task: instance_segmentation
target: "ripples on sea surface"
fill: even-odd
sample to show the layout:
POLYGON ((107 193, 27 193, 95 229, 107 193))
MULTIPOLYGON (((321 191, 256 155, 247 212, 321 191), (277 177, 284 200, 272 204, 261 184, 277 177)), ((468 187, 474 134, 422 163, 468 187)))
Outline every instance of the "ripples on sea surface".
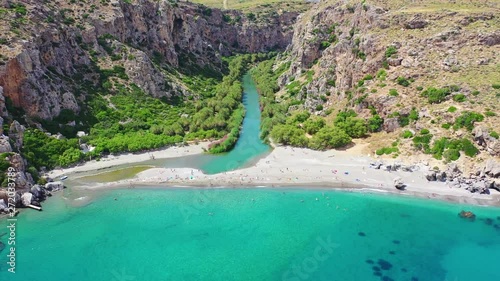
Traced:
MULTIPOLYGON (((7 273, 6 250, 1 251, 0 280, 118 280, 232 280, 329 280, 422 280, 500 280, 500 271, 492 264, 500 259, 500 208, 476 207, 386 195, 307 189, 151 189, 107 190, 85 207, 75 207, 61 196, 57 196, 44 205, 44 212, 24 211, 17 218, 17 274, 7 273), (462 209, 471 210, 478 216, 473 223, 456 216, 462 209)), ((0 240, 6 243, 5 234, 0 240)), ((0 235, 7 230, 3 227, 0 235)))

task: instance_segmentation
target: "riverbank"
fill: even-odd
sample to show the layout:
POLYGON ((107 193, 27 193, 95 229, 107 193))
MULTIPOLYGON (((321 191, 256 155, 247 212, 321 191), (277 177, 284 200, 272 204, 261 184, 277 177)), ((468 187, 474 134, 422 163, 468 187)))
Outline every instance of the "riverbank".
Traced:
MULTIPOLYGON (((376 169, 371 165, 376 159, 360 154, 360 147, 355 146, 342 151, 333 150, 325 151, 316 151, 302 148, 282 147, 277 147, 266 157, 260 160, 252 167, 212 175, 208 175, 197 169, 185 168, 152 168, 139 173, 133 178, 114 182, 84 185, 83 188, 125 188, 144 186, 167 186, 206 187, 295 187, 331 188, 349 190, 359 190, 365 192, 380 192, 398 194, 467 204, 500 206, 500 193, 493 190, 491 194, 474 194, 464 189, 452 188, 442 182, 428 182, 425 177, 425 172, 430 168, 424 163, 414 164, 415 171, 407 172, 401 170, 395 171, 388 171, 381 169, 376 169), (397 190, 394 186, 395 178, 400 178, 407 185, 404 191, 397 190)), ((166 157, 175 157, 182 153, 177 150, 186 148, 171 148, 161 154, 166 157)), ((79 167, 81 171, 90 171, 96 167, 92 162, 79 167)), ((136 160, 143 159, 143 156, 132 155, 127 158, 129 164, 136 160)), ((202 148, 198 147, 189 151, 189 153, 202 148)), ((117 163, 117 161, 108 161, 103 163, 117 163)), ((67 174, 71 171, 61 171, 67 174)), ((105 166, 99 162, 100 167, 105 166)))
POLYGON ((200 142, 200 143, 187 146, 173 146, 153 151, 141 153, 132 153, 116 155, 110 155, 97 160, 88 161, 81 164, 70 168, 65 168, 53 170, 47 174, 52 178, 58 178, 64 175, 81 173, 86 172, 98 171, 124 165, 138 163, 154 159, 165 159, 186 156, 204 153, 204 149, 207 148, 210 142, 200 142))

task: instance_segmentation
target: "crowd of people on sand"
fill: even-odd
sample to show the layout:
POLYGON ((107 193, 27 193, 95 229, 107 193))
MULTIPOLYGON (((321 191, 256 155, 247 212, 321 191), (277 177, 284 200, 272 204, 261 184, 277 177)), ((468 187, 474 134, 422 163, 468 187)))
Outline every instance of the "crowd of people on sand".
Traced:
MULTIPOLYGON (((196 183, 214 185, 237 185, 242 186, 249 185, 251 186, 260 184, 269 185, 273 187, 277 184, 298 183, 326 183, 328 182, 341 184, 349 182, 354 183, 359 183, 368 182, 364 165, 361 170, 362 178, 354 177, 349 170, 343 170, 324 164, 319 168, 313 169, 306 167, 285 167, 276 165, 272 168, 273 164, 271 160, 264 161, 266 167, 260 167, 254 171, 251 170, 229 171, 213 175, 207 175, 198 170, 193 169, 181 168, 160 169, 157 176, 142 178, 141 182, 172 183, 196 183)), ((380 187, 384 187, 385 183, 381 182, 377 184, 380 187)))

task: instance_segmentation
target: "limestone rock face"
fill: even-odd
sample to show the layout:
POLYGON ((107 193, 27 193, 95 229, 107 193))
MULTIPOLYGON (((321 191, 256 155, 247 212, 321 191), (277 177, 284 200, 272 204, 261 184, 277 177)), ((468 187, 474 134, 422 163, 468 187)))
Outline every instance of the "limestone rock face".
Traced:
POLYGON ((487 161, 484 169, 485 174, 486 174, 492 177, 496 178, 500 177, 500 162, 497 161, 493 159, 491 159, 487 161))
POLYGON ((12 148, 9 142, 9 138, 5 136, 0 136, 0 153, 11 152, 12 152, 12 148))
POLYGON ((387 132, 392 132, 399 128, 400 126, 399 122, 397 118, 386 118, 384 121, 383 126, 383 130, 387 132))
POLYGON ((21 199, 22 204, 26 207, 30 205, 32 201, 33 197, 33 194, 32 194, 28 192, 22 194, 21 199))
POLYGON ((9 138, 13 141, 14 147, 16 150, 20 150, 23 144, 24 135, 25 127, 21 125, 18 121, 14 120, 11 124, 9 131, 9 138))
MULTIPOLYGON (((58 22, 31 27, 31 37, 21 42, 16 54, 10 56, 7 62, 0 66, 0 115, 6 117, 5 98, 9 98, 14 106, 22 108, 28 116, 49 119, 56 117, 65 109, 78 113, 82 110, 81 105, 86 99, 86 94, 75 88, 75 81, 70 80, 78 76, 90 83, 97 83, 99 75, 97 68, 111 69, 113 65, 97 65, 89 50, 97 50, 101 59, 110 55, 103 47, 105 43, 113 49, 110 53, 117 54, 126 49, 130 55, 120 58, 131 80, 147 93, 155 97, 178 95, 186 95, 186 90, 164 75, 158 64, 174 68, 179 67, 189 59, 191 63, 201 66, 221 67, 221 57, 235 53, 249 53, 264 52, 275 49, 285 49, 291 40, 293 31, 291 27, 297 17, 297 13, 276 13, 264 21, 258 22, 248 19, 246 15, 237 11, 225 11, 224 14, 241 20, 230 23, 225 21, 221 10, 211 9, 209 13, 197 4, 179 2, 174 5, 166 1, 139 0, 130 5, 122 1, 102 8, 101 14, 95 13, 89 15, 84 29, 58 22), (156 58, 155 65, 151 58, 156 58)), ((34 6, 35 14, 45 15, 50 9, 41 2, 34 6)))

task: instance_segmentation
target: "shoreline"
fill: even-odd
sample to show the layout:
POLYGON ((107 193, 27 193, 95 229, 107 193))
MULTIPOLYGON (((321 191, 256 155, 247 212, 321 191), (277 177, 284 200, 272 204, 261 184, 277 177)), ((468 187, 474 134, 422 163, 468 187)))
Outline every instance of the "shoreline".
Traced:
POLYGON ((469 205, 473 206, 499 208, 500 206, 500 198, 483 198, 482 196, 468 197, 461 195, 453 195, 439 194, 414 191, 402 191, 376 188, 371 186, 356 186, 346 183, 342 186, 336 185, 329 185, 325 183, 319 183, 281 184, 263 185, 257 184, 253 185, 231 186, 199 185, 201 184, 187 183, 180 184, 171 182, 167 183, 143 182, 131 185, 122 182, 110 185, 103 184, 92 188, 81 186, 75 187, 81 190, 94 190, 103 189, 107 190, 144 189, 259 189, 276 190, 276 191, 289 189, 308 190, 324 190, 344 192, 360 193, 375 194, 405 197, 443 202, 457 204, 469 205))
MULTIPOLYGON (((189 168, 152 168, 138 173, 133 178, 110 182, 91 182, 87 184, 76 184, 75 188, 93 189, 134 188, 138 186, 167 188, 174 187, 223 188, 278 188, 291 187, 336 189, 347 191, 354 191, 379 192, 474 205, 481 205, 500 206, 500 192, 491 189, 491 194, 483 194, 471 193, 464 189, 452 188, 443 182, 428 182, 423 173, 430 168, 424 163, 416 163, 417 171, 412 172, 396 171, 390 172, 372 168, 369 163, 382 160, 360 154, 360 148, 356 146, 345 150, 316 151, 308 149, 276 146, 270 154, 259 160, 254 166, 212 175, 205 174, 200 170, 189 168), (395 178, 401 178, 407 186, 404 191, 397 190, 393 183, 395 178)), ((98 175, 107 173, 103 169, 117 168, 121 165, 134 164, 141 166, 143 161, 149 160, 150 152, 141 154, 129 154, 111 157, 110 160, 87 162, 80 166, 49 172, 50 176, 55 177, 63 175, 76 175, 83 172, 88 172, 90 176, 98 175)), ((164 159, 201 153, 205 144, 199 144, 194 146, 182 147, 171 147, 153 152, 156 159, 164 159)), ((75 179, 83 179, 86 175, 75 179)), ((393 160, 384 162, 397 162, 393 160)))
POLYGON ((148 160, 161 159, 166 159, 186 156, 205 153, 204 148, 207 147, 210 142, 200 142, 197 144, 193 144, 186 146, 171 146, 156 150, 138 153, 130 153, 105 156, 98 160, 87 161, 75 166, 67 168, 55 169, 46 173, 52 178, 57 178, 67 174, 77 174, 87 172, 94 172, 101 171, 129 164, 139 164, 148 160))

